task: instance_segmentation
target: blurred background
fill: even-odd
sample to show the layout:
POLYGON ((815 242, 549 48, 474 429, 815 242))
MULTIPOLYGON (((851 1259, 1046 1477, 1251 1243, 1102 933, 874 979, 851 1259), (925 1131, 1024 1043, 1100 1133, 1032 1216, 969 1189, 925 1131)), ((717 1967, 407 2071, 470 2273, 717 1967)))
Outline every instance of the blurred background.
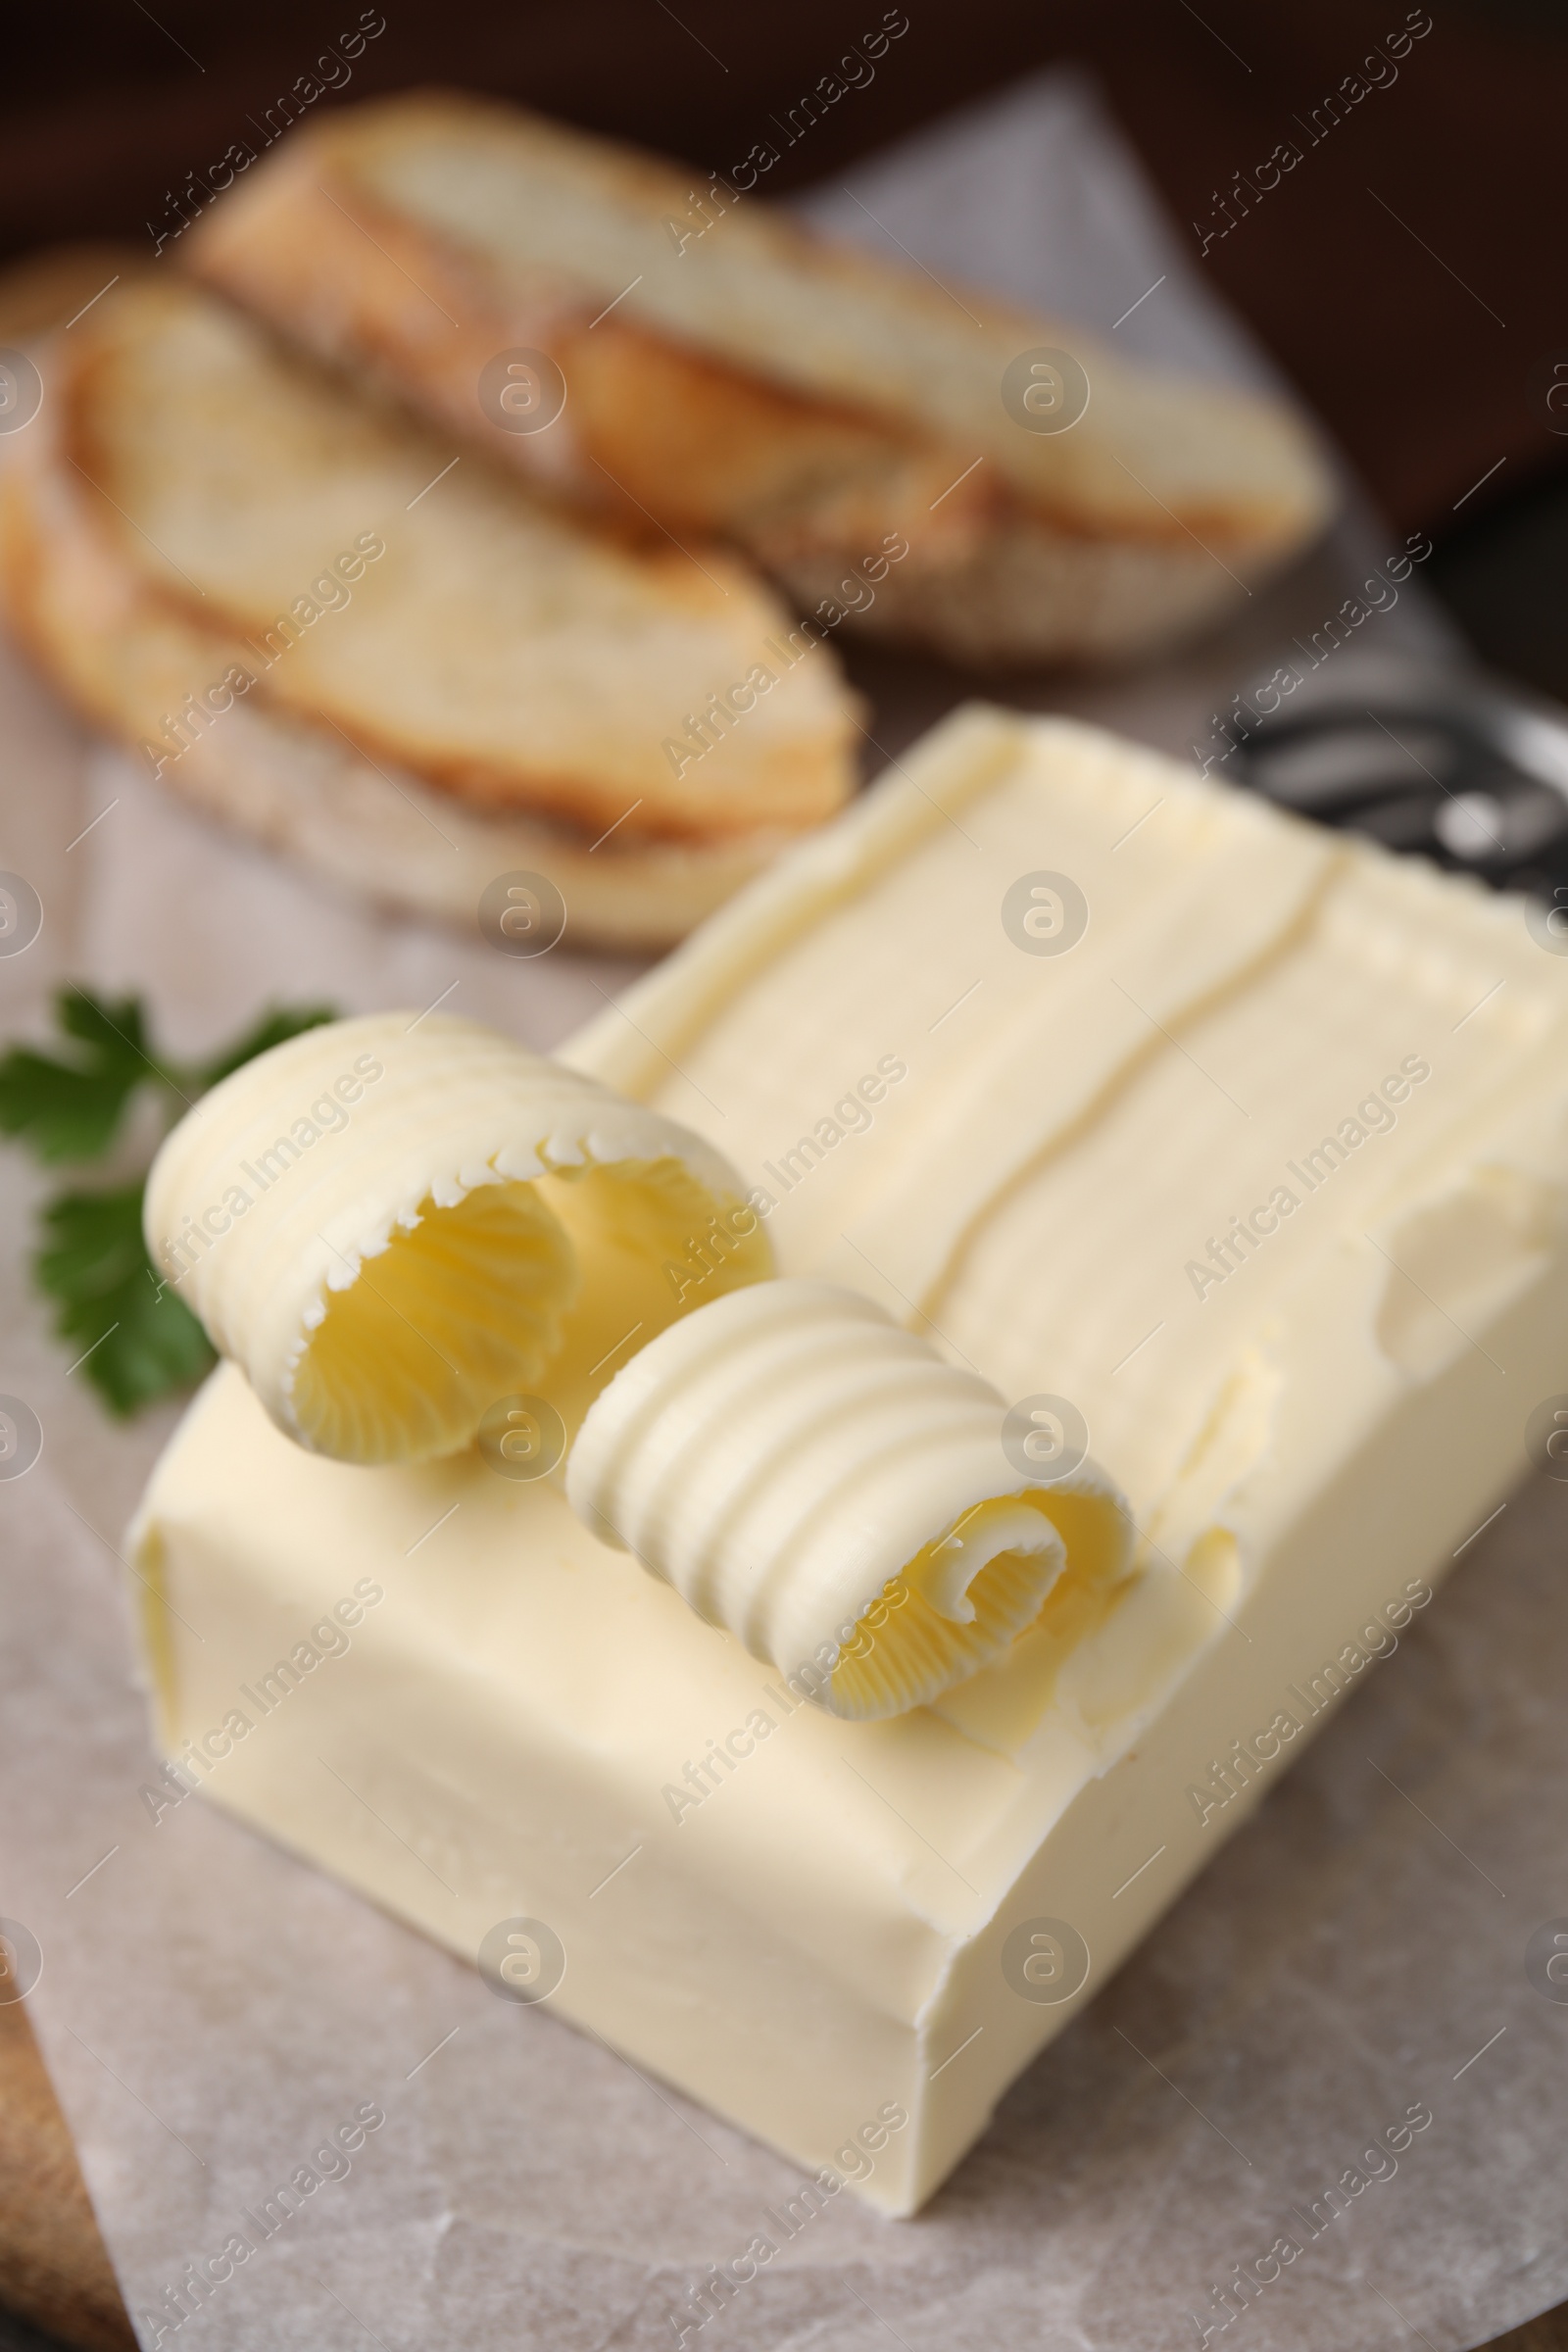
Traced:
MULTIPOLYGON (((1484 660, 1568 700, 1568 407, 1547 409, 1553 361, 1568 354, 1559 255, 1568 215, 1559 130, 1568 107, 1568 17, 1549 0, 1441 0, 1434 36, 1419 39, 1393 81, 1369 93, 1248 219, 1246 235, 1213 234, 1201 264, 1342 446, 1391 522, 1438 543, 1426 575, 1484 660)), ((1085 64, 1195 250, 1224 220, 1225 191, 1300 126, 1367 46, 1427 16, 1395 0, 1322 0, 1311 10, 1256 9, 1233 0, 1130 0, 1023 7, 1007 0, 910 0, 911 32, 885 55, 874 80, 821 120, 768 178, 782 195, 1043 66, 1085 64)), ((266 10, 219 10, 187 0, 83 0, 13 19, 0 119, 0 257, 13 260, 56 239, 150 238, 198 153, 220 154, 361 11, 347 0, 334 18, 312 0, 274 0, 266 10)), ((342 100, 443 79, 523 101, 581 125, 662 149, 704 172, 726 169, 813 84, 837 45, 881 21, 881 7, 821 0, 752 10, 702 0, 551 0, 545 5, 385 0, 385 27, 359 56, 342 100)))

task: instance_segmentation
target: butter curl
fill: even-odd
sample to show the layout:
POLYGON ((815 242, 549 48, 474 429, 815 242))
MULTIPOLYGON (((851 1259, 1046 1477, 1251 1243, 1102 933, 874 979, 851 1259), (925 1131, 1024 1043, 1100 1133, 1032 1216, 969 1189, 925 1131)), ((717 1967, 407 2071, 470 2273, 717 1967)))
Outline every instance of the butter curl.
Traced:
POLYGON ((1109 1585, 1126 1572, 1132 1530, 1116 1491, 1091 1463, 1052 1485, 1022 1477, 1002 1446, 1004 1399, 979 1376, 954 1368, 866 1298, 828 1283, 783 1279, 737 1292, 704 1306, 640 1349, 588 1411, 566 1469, 567 1499, 597 1534, 633 1553, 707 1621, 724 1628, 830 1712, 860 1720, 895 1715, 927 1701, 1001 1657, 1068 1576, 1109 1585))
POLYGON ((154 1259, 224 1354, 239 1362, 276 1425, 309 1448, 360 1463, 424 1459, 467 1446, 489 1406, 514 1394, 543 1395, 570 1432, 624 1355, 693 1303, 770 1271, 767 1242, 734 1169, 688 1129, 483 1026, 451 1018, 393 1013, 325 1024, 280 1046, 232 1074, 199 1102, 166 1141, 148 1179, 144 1226, 154 1259))

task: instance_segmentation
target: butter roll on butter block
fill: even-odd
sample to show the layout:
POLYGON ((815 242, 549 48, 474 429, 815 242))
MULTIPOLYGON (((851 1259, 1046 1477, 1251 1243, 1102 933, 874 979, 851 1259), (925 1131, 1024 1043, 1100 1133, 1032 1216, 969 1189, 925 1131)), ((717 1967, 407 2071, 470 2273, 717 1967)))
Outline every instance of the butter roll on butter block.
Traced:
POLYGON ((737 1172, 688 1129, 475 1023, 392 1013, 323 1023, 245 1063, 200 1100, 165 1141, 147 1180, 144 1221, 149 1251, 283 1432, 308 1449, 365 1466, 444 1457, 477 1443, 504 1475, 552 1476, 570 1457, 569 1501, 595 1532, 633 1550, 707 1621, 726 1628, 835 1714, 863 1719, 906 1713, 999 1659, 1044 1612, 1072 1615, 1091 1592, 1106 1606, 1131 1558, 1126 1507, 1100 1472, 1076 1462, 1041 1469, 1004 1444, 1005 1400, 858 1294, 821 1283, 773 1281, 766 1233, 737 1172), (671 1252, 714 1253, 702 1301, 671 1252))
POLYGON ((449 1017, 391 1013, 322 1024, 246 1063, 207 1094, 166 1139, 147 1180, 144 1219, 148 1250, 223 1353, 239 1361, 277 1426, 305 1446, 362 1464, 446 1454, 473 1441, 489 1408, 511 1396, 528 1397, 559 1417, 561 1445, 622 1358, 684 1310, 662 1262, 725 1218, 726 1263, 715 1290, 770 1271, 768 1242, 732 1167, 689 1129, 477 1024, 449 1017))
MULTIPOLYGON (((642 1375, 736 1319, 785 1312, 779 1294, 848 1288, 1004 1401, 1022 1491, 1037 1484, 1068 1558, 1025 1631, 928 1704, 880 1720, 840 1720, 804 1677, 747 1651, 747 1598, 717 1595, 756 1553, 704 1554, 700 1449, 656 1509, 639 1415, 679 1414, 679 1377, 636 1406, 637 1359, 585 1405, 576 1497, 639 1543, 658 1574, 590 1533, 555 1482, 511 1474, 481 1448, 367 1470, 291 1444, 232 1364, 199 1396, 154 1476, 133 1537, 162 1738, 193 1786, 466 1956, 522 1936, 527 1981, 488 1965, 494 1988, 549 2004, 730 2119, 896 2215, 915 2211, 982 2131, 999 2095, 1209 1858, 1381 1642, 1361 1629, 1402 1624, 1526 1465, 1531 1412, 1568 1385, 1568 961, 1537 945, 1519 905, 1296 820, 1092 729, 974 708, 948 720, 835 827, 803 846, 575 1039, 562 1059, 709 1142, 738 1171, 784 1280, 750 1291, 731 1237, 697 1232, 661 1268, 669 1303, 642 1375), (1133 1559, 1072 1576, 1071 1481, 1103 1512, 1089 1451, 1125 1498, 1133 1559), (630 1394, 635 1408, 594 1462, 595 1439, 630 1394)), ((846 1417, 840 1337, 824 1348, 820 1422, 846 1417)), ((742 1384, 716 1379, 711 1443, 746 1418, 742 1384)), ((780 1371, 779 1419, 832 1451, 780 1371)))
POLYGON ((1107 1605, 1130 1561, 1130 1527, 1122 1501, 1094 1466, 1062 1461, 1048 1475, 1006 1448, 1006 1402, 977 1375, 949 1365, 860 1294, 799 1278, 733 1290, 667 1327, 608 1383, 588 1411, 566 1466, 567 1499, 592 1531, 631 1550, 710 1623, 723 1627, 830 1712, 858 1720, 905 1714, 1003 1657, 1027 1628, 1080 1618, 1086 1603, 1107 1605))

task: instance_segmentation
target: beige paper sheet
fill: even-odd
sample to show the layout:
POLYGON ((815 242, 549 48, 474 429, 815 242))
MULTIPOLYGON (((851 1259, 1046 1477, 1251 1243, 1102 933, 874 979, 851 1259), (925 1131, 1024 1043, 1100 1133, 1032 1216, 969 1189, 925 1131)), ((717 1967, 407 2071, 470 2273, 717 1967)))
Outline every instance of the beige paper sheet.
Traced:
MULTIPOLYGON (((1529 1936, 1568 1907, 1561 1829, 1568 1810, 1568 1488, 1537 1481, 1466 1551, 1447 1590, 1119 1977, 1008 2094, 990 2133, 919 2221, 890 2225, 840 2196, 694 2344, 775 2351, 1133 2352, 1199 2343, 1233 2266, 1253 2263, 1415 2101, 1435 2120, 1225 2330, 1224 2342, 1261 2352, 1467 2347, 1568 2294, 1568 2012, 1526 1980, 1529 1936)), ((364 2101, 385 2108, 385 2126, 180 2331, 215 2348, 637 2352, 677 2340, 665 2315, 711 2264, 740 2251, 798 2183, 790 2167, 539 2010, 496 2002, 473 1974, 195 1798, 153 1825, 137 1793, 151 1771, 119 1534, 173 1412, 109 1425, 26 1296, 24 1254, 37 1176, 10 1150, 1 1155, 0 1388, 31 1400, 47 1433, 38 1467, 0 1492, 0 1913, 24 1921, 44 1951, 35 2016, 132 2311, 145 2312, 364 2101)), ((31 878, 48 910, 37 945, 0 966, 0 1034, 39 1027, 49 986, 69 975, 144 990, 176 1049, 215 1040, 270 997, 329 997, 347 1010, 436 1001, 550 1046, 631 968, 561 953, 532 964, 353 906, 182 813, 116 756, 91 750, 0 646, 0 863, 31 878)), ((898 237, 927 261, 1054 304, 1134 349, 1243 376, 1257 368, 1082 85, 1066 75, 1028 85, 853 175, 880 232, 836 186, 814 209, 844 230, 898 237)), ((1390 536, 1356 518, 1322 555, 1207 647, 1129 680, 1007 697, 1084 712, 1185 755, 1214 707, 1320 623, 1390 536)), ((864 654, 877 742, 892 753, 966 689, 952 672, 864 654)), ((1452 651, 1413 590, 1331 666, 1398 675, 1452 651)))

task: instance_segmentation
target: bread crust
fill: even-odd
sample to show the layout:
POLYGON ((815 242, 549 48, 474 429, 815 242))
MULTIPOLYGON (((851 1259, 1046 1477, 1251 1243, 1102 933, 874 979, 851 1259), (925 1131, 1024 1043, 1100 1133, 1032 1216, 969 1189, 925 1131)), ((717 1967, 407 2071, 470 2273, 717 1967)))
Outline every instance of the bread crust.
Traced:
POLYGON ((191 689, 212 679, 223 642, 147 585, 98 529, 79 489, 41 437, 0 476, 0 588, 15 636, 63 694, 192 808, 359 897, 473 930, 480 896, 496 876, 522 871, 544 874, 567 905, 567 944, 652 954, 673 945, 773 858, 792 835, 774 830, 694 846, 658 840, 627 827, 597 845, 585 831, 525 816, 475 813, 406 768, 374 763, 329 727, 246 697, 178 755, 156 760, 162 723, 191 689))
POLYGON ((503 228, 474 217, 468 235, 389 193, 405 158, 479 141, 560 187, 565 215, 589 186, 615 212, 625 254, 650 260, 670 215, 687 207, 685 179, 655 161, 479 101, 430 94, 345 110, 305 129, 203 220, 185 255, 195 271, 323 354, 369 370, 403 400, 553 490, 604 515, 729 538, 807 602, 900 530, 911 553, 870 625, 974 662, 1102 661, 1145 652, 1211 618, 1316 536, 1333 503, 1327 475, 1296 421, 1269 402, 1140 376, 1109 356, 1088 360, 1101 407, 1122 402, 1128 434, 1086 418, 1071 434, 1035 435, 1009 423, 999 391, 1003 355, 1070 336, 965 291, 946 322, 929 312, 944 300, 867 258, 822 245, 756 200, 710 231, 789 293, 808 281, 905 325, 961 385, 945 407, 871 365, 874 314, 861 382, 836 352, 785 381, 776 348, 762 361, 711 297, 676 328, 671 305, 592 282, 587 262, 543 265, 502 250, 503 228), (547 350, 567 381, 566 409, 547 431, 505 432, 482 412, 476 385, 487 361, 512 349, 547 350), (1185 489, 1156 471, 1166 412, 1171 447, 1203 445, 1185 489))
POLYGON ((221 661, 244 663, 270 702, 339 728, 370 760, 408 767, 475 809, 531 814, 597 833, 628 818, 644 836, 698 844, 773 829, 784 833, 830 817, 854 786, 855 707, 828 649, 807 639, 791 650, 784 609, 733 555, 658 543, 633 546, 470 466, 428 506, 425 495, 459 464, 455 452, 273 344, 251 322, 182 280, 108 297, 59 368, 58 448, 124 565, 145 575, 164 609, 224 639, 221 661), (280 610, 330 554, 331 511, 343 532, 379 517, 378 565, 318 629, 309 594, 280 610), (760 665, 766 680, 738 707, 760 715, 738 718, 724 700, 760 665))

